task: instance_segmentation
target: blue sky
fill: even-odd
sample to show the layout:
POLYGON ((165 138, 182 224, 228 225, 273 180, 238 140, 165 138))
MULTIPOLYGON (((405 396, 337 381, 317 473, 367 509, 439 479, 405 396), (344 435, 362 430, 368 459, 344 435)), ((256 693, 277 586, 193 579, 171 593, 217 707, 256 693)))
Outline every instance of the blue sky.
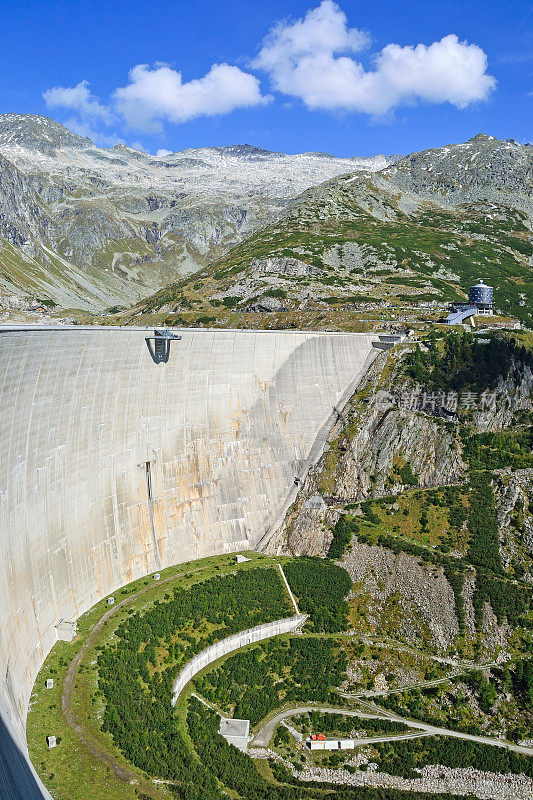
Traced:
POLYGON ((512 137, 523 142, 532 140, 533 68, 533 8, 528 0, 437 2, 322 0, 259 3, 240 0, 173 2, 58 0, 3 0, 0 27, 3 45, 0 51, 0 112, 44 113, 105 145, 123 141, 151 152, 245 142, 290 153, 317 150, 344 156, 404 153, 466 139, 481 131, 503 138, 512 137))

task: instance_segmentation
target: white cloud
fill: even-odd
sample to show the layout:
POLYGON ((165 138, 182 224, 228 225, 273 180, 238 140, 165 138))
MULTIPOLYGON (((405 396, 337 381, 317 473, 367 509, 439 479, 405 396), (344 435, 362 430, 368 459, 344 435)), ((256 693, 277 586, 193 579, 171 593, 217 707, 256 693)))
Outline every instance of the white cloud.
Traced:
POLYGON ((104 105, 90 91, 88 82, 84 79, 74 87, 57 86, 42 93, 48 108, 62 108, 77 114, 68 121, 68 127, 103 146, 124 141, 115 135, 99 132, 93 127, 97 123, 107 126, 114 125, 120 120, 130 129, 147 132, 161 132, 165 121, 180 123, 202 116, 226 114, 236 109, 260 105, 268 102, 270 97, 262 97, 258 78, 236 67, 224 63, 214 64, 204 77, 183 83, 181 74, 164 64, 157 64, 152 68, 147 65, 137 65, 130 71, 128 85, 115 89, 110 104, 104 105))
MULTIPOLYGON (((436 103, 448 102, 460 108, 487 98, 496 85, 496 79, 487 73, 487 57, 479 46, 460 41, 454 33, 428 45, 404 46, 389 44, 372 57, 372 66, 367 70, 360 61, 360 53, 370 46, 371 38, 365 31, 349 27, 346 13, 332 0, 322 0, 319 6, 310 10, 303 19, 281 21, 272 28, 251 66, 268 73, 273 88, 287 97, 300 99, 309 109, 366 113, 382 121, 400 106, 421 102, 436 103)), ((88 82, 83 80, 73 87, 56 86, 45 91, 43 97, 48 107, 67 109, 72 116, 67 125, 104 147, 124 141, 114 132, 119 129, 149 133, 161 133, 166 122, 181 123, 201 117, 226 114, 236 109, 263 105, 273 98, 263 95, 257 76, 226 63, 214 64, 203 77, 184 82, 180 72, 163 63, 152 65, 138 64, 131 69, 127 85, 115 89, 108 103, 103 103, 91 93, 88 82)))
POLYGON ((243 72, 237 67, 223 63, 214 65, 204 77, 183 83, 181 74, 164 64, 156 64, 154 68, 141 64, 134 67, 129 74, 129 85, 115 90, 113 97, 116 110, 131 128, 148 132, 162 131, 162 122, 166 120, 176 123, 180 123, 202 116, 209 116, 229 113, 235 109, 259 105, 268 101, 261 93, 258 79, 251 74, 243 72))
POLYGON ((357 53, 370 44, 368 35, 354 28, 348 28, 346 15, 333 0, 325 0, 316 8, 309 11, 303 20, 279 23, 270 32, 252 65, 269 73, 274 89, 300 99, 311 109, 358 111, 376 116, 384 115, 400 105, 413 104, 420 100, 432 103, 449 102, 461 109, 473 102, 486 99, 496 84, 495 79, 486 73, 487 61, 485 53, 477 45, 459 41, 457 35, 451 34, 430 45, 404 46, 389 44, 376 56, 374 69, 367 70, 349 54, 357 53))
POLYGON ((108 108, 100 103, 97 97, 92 94, 89 89, 89 84, 87 80, 83 80, 73 87, 66 87, 58 86, 49 89, 43 92, 43 97, 48 108, 65 108, 76 112, 84 119, 102 120, 106 122, 110 122, 112 118, 112 114, 108 108))
POLYGON ((167 156, 172 154, 172 151, 164 148, 159 148, 156 153, 156 157, 162 157, 167 156))
POLYGON ((287 68, 295 67, 301 59, 335 53, 348 52, 358 52, 369 46, 370 39, 367 33, 347 26, 347 16, 332 0, 323 0, 320 6, 308 12, 305 18, 292 23, 285 21, 275 25, 265 39, 262 49, 253 63, 255 67, 271 72, 275 81, 284 79, 284 73, 287 68))
POLYGON ((87 80, 83 80, 73 87, 65 87, 57 86, 43 92, 43 97, 48 108, 62 108, 75 113, 65 123, 66 127, 79 135, 89 137, 97 146, 110 147, 125 141, 116 134, 110 131, 104 132, 94 126, 105 127, 113 125, 116 119, 111 109, 107 106, 102 104, 97 97, 92 94, 87 80))

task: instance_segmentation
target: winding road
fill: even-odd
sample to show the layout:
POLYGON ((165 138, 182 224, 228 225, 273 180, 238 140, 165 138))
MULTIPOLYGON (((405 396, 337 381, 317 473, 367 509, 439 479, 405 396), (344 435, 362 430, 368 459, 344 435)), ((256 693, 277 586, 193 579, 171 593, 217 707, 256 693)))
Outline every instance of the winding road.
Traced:
MULTIPOLYGON (((363 710, 358 711, 335 707, 307 705, 285 709, 266 721, 253 738, 250 748, 267 748, 277 725, 289 717, 313 710, 371 719, 389 719, 404 723, 413 729, 412 733, 395 734, 358 739, 358 747, 382 742, 438 735, 458 738, 504 748, 527 755, 533 755, 533 748, 514 744, 504 740, 468 734, 430 725, 401 717, 364 700, 373 697, 414 688, 414 685, 401 688, 382 692, 368 691, 357 694, 339 693, 357 701, 363 710)), ((77 670, 88 649, 95 641, 108 619, 141 595, 151 589, 152 585, 142 587, 105 612, 96 623, 68 667, 64 681, 61 702, 63 712, 69 725, 84 745, 95 758, 109 767, 115 776, 128 783, 135 784, 138 789, 146 791, 154 788, 153 783, 146 781, 138 771, 119 762, 113 754, 105 749, 97 738, 90 735, 81 720, 73 709, 73 695, 77 670)), ((205 570, 204 566, 181 571, 161 581, 160 586, 205 570)), ((431 686, 449 680, 451 675, 444 678, 422 682, 416 686, 431 686)), ((431 656, 436 660, 458 668, 459 664, 450 659, 431 656)), ((383 642, 381 646, 391 646, 392 642, 383 642)), ((480 668, 494 666, 488 665, 476 665, 480 668)))
POLYGON ((251 747, 264 748, 268 747, 275 729, 282 721, 290 717, 312 711, 317 711, 327 713, 333 713, 370 719, 388 719, 404 723, 418 732, 410 734, 400 734, 367 738, 358 740, 358 745, 370 744, 401 739, 415 738, 419 736, 436 735, 451 737, 504 748, 519 753, 527 755, 533 755, 533 747, 514 744, 501 739, 474 735, 426 724, 421 722, 401 717, 390 712, 379 709, 371 704, 365 704, 368 710, 360 712, 341 708, 308 705, 286 709, 278 713, 264 724, 256 734, 251 743, 251 747))
MULTIPOLYGON (((363 698, 382 697, 394 694, 398 694, 415 689, 437 686, 440 684, 449 682, 454 677, 464 675, 466 669, 458 669, 444 677, 420 682, 393 688, 381 690, 364 690, 361 692, 350 693, 339 690, 335 690, 339 695, 345 698, 357 700, 363 698)), ((498 666, 500 665, 496 663, 479 665, 476 669, 485 669, 498 666)))

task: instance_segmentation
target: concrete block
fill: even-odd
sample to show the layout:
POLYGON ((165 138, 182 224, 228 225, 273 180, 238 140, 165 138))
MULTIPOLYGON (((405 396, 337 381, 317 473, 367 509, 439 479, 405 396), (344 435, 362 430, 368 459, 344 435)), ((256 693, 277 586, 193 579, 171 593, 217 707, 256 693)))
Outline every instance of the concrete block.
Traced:
POLYGON ((60 619, 55 626, 57 638, 58 640, 65 641, 69 642, 73 640, 77 632, 77 623, 74 621, 69 621, 62 619, 60 619))
POLYGON ((221 717, 219 732, 228 742, 243 751, 247 750, 249 734, 249 720, 226 718, 221 717))
POLYGON ((327 505, 323 497, 317 494, 312 496, 305 501, 304 506, 305 508, 323 511, 327 510, 327 505))

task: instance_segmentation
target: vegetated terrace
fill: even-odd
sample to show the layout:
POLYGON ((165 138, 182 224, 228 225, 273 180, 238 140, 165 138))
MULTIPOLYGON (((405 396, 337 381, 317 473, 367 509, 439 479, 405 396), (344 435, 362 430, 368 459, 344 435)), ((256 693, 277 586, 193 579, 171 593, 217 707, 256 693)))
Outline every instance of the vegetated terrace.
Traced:
MULTIPOLYGON (((299 785, 279 785, 270 767, 256 767, 249 757, 228 745, 218 733, 218 716, 184 691, 174 712, 170 704, 172 680, 181 666, 197 651, 234 631, 294 613, 275 565, 284 561, 287 577, 302 609, 312 615, 303 636, 284 636, 270 643, 252 647, 211 666, 211 670, 226 670, 230 677, 235 665, 235 690, 230 681, 212 682, 209 670, 195 681, 217 703, 239 706, 254 723, 283 703, 305 698, 313 702, 326 696, 342 706, 351 704, 335 691, 343 679, 349 650, 343 630, 348 627, 344 597, 352 586, 345 571, 321 559, 276 559, 250 554, 251 562, 236 566, 232 557, 215 558, 166 570, 156 585, 149 577, 121 589, 116 606, 109 611, 104 600, 80 620, 80 635, 71 643, 58 643, 46 661, 35 686, 28 723, 28 738, 32 760, 57 800, 102 800, 180 797, 189 800, 212 800, 223 797, 220 781, 231 795, 246 800, 284 798, 323 798, 325 789, 299 785), (53 731, 58 737, 58 747, 47 751, 45 737, 53 731), (70 670, 74 680, 72 698, 65 695, 70 670), (44 690, 44 680, 53 675, 57 681, 54 689, 44 690), (252 696, 253 689, 266 694, 259 706, 252 696), (77 669, 72 673, 72 657, 81 654, 77 669)), ((330 789, 325 793, 333 800, 364 798, 367 790, 330 789)), ((383 790, 377 797, 389 800, 403 795, 383 790)))

